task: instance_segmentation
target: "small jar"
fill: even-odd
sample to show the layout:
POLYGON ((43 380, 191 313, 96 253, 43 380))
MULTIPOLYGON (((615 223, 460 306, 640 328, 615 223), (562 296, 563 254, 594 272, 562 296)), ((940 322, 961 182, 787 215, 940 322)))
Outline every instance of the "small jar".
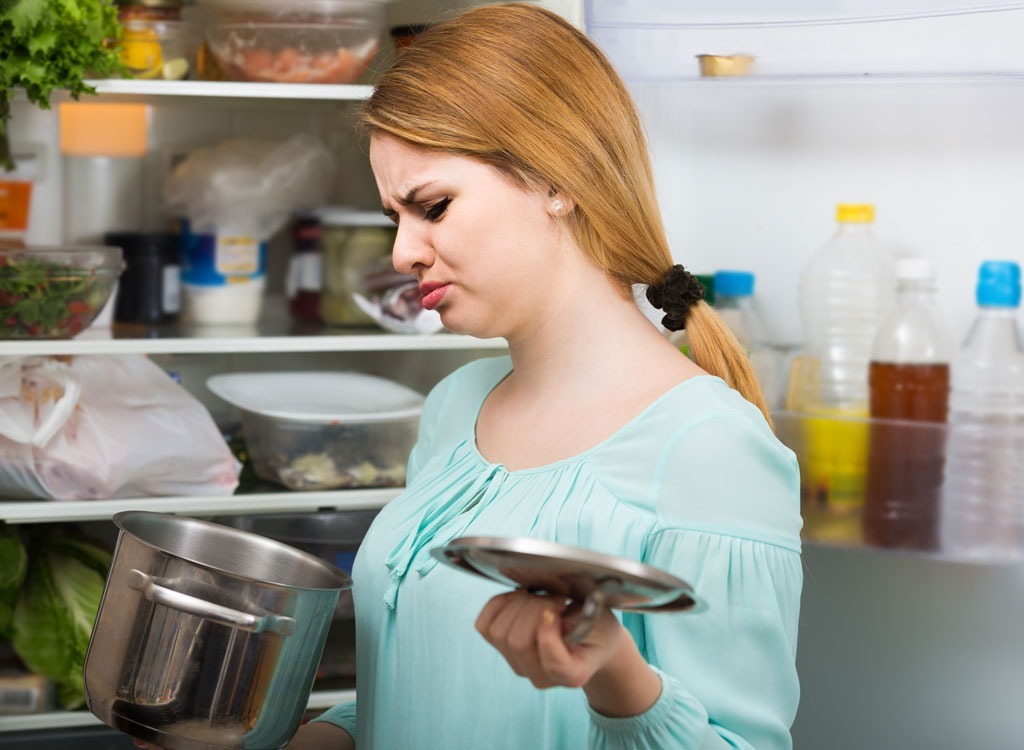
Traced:
POLYGON ((327 209, 316 212, 324 226, 323 245, 322 287, 320 302, 320 314, 325 324, 332 325, 357 326, 376 326, 375 322, 357 306, 352 297, 353 293, 361 288, 364 276, 379 266, 381 261, 390 255, 395 239, 396 229, 394 224, 379 212, 344 209, 327 209))
POLYGON ((114 308, 114 319, 119 322, 151 324, 171 321, 177 318, 181 307, 181 266, 178 235, 172 233, 122 232, 105 233, 104 240, 106 244, 121 248, 125 264, 125 270, 120 278, 114 308))
POLYGON ((132 20, 165 21, 181 21, 183 4, 180 0, 132 0, 117 3, 118 11, 118 19, 122 24, 127 21, 132 20))

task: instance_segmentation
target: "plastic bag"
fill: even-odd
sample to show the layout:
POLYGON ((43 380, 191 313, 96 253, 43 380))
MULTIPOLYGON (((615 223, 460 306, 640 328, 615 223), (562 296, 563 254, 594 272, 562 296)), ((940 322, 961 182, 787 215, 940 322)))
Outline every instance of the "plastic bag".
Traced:
POLYGON ((295 210, 324 204, 334 178, 334 159, 326 146, 313 136, 300 134, 282 142, 245 138, 227 140, 211 148, 201 148, 191 153, 174 168, 165 185, 164 196, 169 208, 188 218, 195 233, 252 235, 262 240, 267 238, 283 225, 295 210))
POLYGON ((141 354, 63 357, 8 357, 0 359, 0 491, 4 496, 74 500, 161 495, 231 495, 237 486, 240 467, 205 407, 159 367, 141 354))
POLYGON ((355 305, 383 328, 389 331, 402 334, 433 334, 444 328, 438 311, 423 309, 418 282, 414 276, 403 274, 394 270, 390 258, 383 258, 370 263, 362 269, 362 278, 352 296, 355 305))

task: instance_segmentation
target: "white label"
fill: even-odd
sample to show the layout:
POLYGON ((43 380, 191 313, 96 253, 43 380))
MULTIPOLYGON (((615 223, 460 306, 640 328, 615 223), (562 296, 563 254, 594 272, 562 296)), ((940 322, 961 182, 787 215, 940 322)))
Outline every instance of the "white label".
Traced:
POLYGON ((181 282, 180 267, 176 265, 168 265, 163 268, 161 292, 162 292, 161 309, 163 313, 175 314, 181 311, 181 282))
POLYGON ((252 236, 239 236, 217 235, 215 253, 215 267, 218 273, 227 276, 256 274, 259 270, 259 242, 252 236))
POLYGON ((298 255, 295 271, 296 275, 295 280, 296 288, 301 291, 319 291, 321 287, 321 256, 317 253, 303 253, 298 255))

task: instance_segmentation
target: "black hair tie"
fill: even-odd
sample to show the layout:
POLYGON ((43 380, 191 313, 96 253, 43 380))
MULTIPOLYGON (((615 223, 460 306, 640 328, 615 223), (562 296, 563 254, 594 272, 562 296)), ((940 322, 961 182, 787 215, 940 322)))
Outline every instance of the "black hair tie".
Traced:
POLYGON ((673 331, 684 330, 686 319, 692 307, 705 298, 705 289, 696 276, 686 271, 682 265, 676 264, 667 271, 664 283, 660 285, 649 285, 646 291, 647 300, 656 308, 663 310, 665 314, 661 322, 666 329, 673 331))

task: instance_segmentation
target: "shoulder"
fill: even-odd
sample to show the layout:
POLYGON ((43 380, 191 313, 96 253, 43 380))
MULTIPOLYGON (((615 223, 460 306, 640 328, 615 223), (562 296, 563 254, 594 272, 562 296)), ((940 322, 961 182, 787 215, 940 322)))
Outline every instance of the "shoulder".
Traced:
POLYGON ((794 453, 778 439, 759 410, 717 377, 701 376, 685 380, 652 405, 634 425, 626 442, 631 457, 629 473, 615 472, 605 479, 622 483, 617 494, 633 491, 635 502, 653 511, 663 526, 697 529, 775 542, 798 550, 800 526, 799 470, 794 453))

